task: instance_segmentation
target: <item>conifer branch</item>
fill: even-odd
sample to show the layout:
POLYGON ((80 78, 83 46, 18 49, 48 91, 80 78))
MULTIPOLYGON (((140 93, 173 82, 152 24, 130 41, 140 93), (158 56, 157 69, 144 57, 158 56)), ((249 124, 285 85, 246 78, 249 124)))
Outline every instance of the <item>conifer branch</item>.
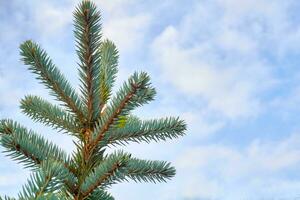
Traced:
POLYGON ((23 112, 34 120, 43 123, 61 131, 69 132, 70 133, 78 137, 79 137, 80 129, 78 122, 76 121, 76 117, 69 113, 63 110, 59 107, 55 105, 54 105, 47 101, 37 96, 32 96, 30 95, 25 97, 25 98, 21 100, 21 106, 20 106, 23 112))
POLYGON ((135 158, 131 158, 131 154, 126 154, 122 152, 118 152, 104 159, 99 165, 95 167, 85 180, 82 185, 81 190, 83 192, 83 196, 87 196, 91 194, 96 188, 104 188, 118 182, 126 181, 130 178, 136 182, 154 182, 152 183, 160 182, 164 182, 174 176, 176 172, 174 167, 170 166, 170 163, 162 161, 155 161, 143 160, 135 158))
MULTIPOLYGON (((57 200, 73 200, 75 199, 71 196, 73 195, 68 192, 69 191, 64 190, 62 191, 57 191, 59 192, 55 194, 55 198, 57 198, 57 200)), ((52 200, 51 197, 50 199, 52 200)))
POLYGON ((7 150, 3 151, 8 154, 13 159, 19 162, 24 164, 25 168, 29 168, 36 171, 41 168, 41 165, 45 162, 49 160, 53 160, 61 164, 69 172, 68 176, 66 180, 66 184, 71 187, 76 183, 76 179, 73 173, 75 171, 68 164, 69 162, 65 152, 58 147, 52 143, 47 141, 42 137, 33 132, 28 130, 17 123, 10 120, 0 120, 0 131, 1 135, 0 140, 1 145, 7 150))
POLYGON ((14 159, 25 165, 25 167, 34 168, 38 168, 37 164, 41 164, 41 162, 50 158, 66 163, 66 153, 60 149, 52 143, 47 141, 42 137, 31 131, 29 131, 25 128, 21 126, 17 123, 10 120, 1 120, 0 131, 3 134, 1 138, 1 142, 2 146, 6 148, 6 152, 14 159))
POLYGON ((87 200, 100 200, 98 199, 105 200, 114 200, 114 198, 107 192, 99 188, 97 188, 88 196, 87 200))
POLYGON ((118 67, 117 69, 119 54, 118 56, 118 51, 114 43, 108 40, 106 40, 101 44, 100 51, 100 74, 99 78, 100 86, 100 101, 99 110, 101 111, 109 99, 111 95, 112 88, 115 81, 117 72, 118 72, 118 67))
POLYGON ((129 79, 127 83, 125 82, 119 91, 116 95, 112 100, 110 106, 106 110, 106 112, 103 117, 101 117, 93 133, 92 141, 89 145, 88 149, 92 152, 99 143, 103 138, 105 134, 112 126, 116 124, 120 117, 128 115, 130 111, 131 111, 135 108, 147 103, 152 100, 153 100, 156 93, 154 88, 150 86, 150 77, 145 73, 143 72, 139 74, 135 72, 129 79))
MULTIPOLYGON (((47 193, 47 194, 42 195, 34 199, 39 200, 61 200, 62 199, 67 200, 67 198, 61 198, 56 194, 47 193)), ((64 195, 63 197, 65 197, 64 195)))
POLYGON ((53 160, 50 159, 44 162, 43 162, 40 169, 32 174, 29 179, 27 184, 23 186, 22 190, 23 191, 19 193, 19 199, 47 199, 50 195, 53 199, 55 197, 55 193, 64 189, 64 186, 63 181, 66 177, 68 173, 65 168, 61 165, 62 164, 53 160))
POLYGON ((119 180, 123 179, 122 172, 122 168, 126 165, 127 161, 130 157, 130 154, 123 153, 121 150, 120 152, 114 153, 109 156, 102 161, 99 165, 95 167, 91 173, 86 178, 81 186, 81 190, 84 197, 90 195, 96 188, 101 187, 105 187, 114 183, 119 180))
POLYGON ((37 78, 51 90, 51 94, 64 103, 65 106, 78 117, 79 121, 84 122, 84 117, 82 105, 81 101, 79 97, 69 83, 53 63, 44 50, 35 43, 31 41, 25 41, 20 47, 21 52, 20 53, 25 64, 29 66, 29 70, 36 74, 37 74, 37 78))
POLYGON ((152 140, 157 141, 161 140, 166 141, 164 140, 176 138, 184 135, 184 131, 186 130, 186 126, 185 122, 177 117, 170 117, 158 119, 146 120, 141 120, 136 117, 132 116, 127 118, 124 127, 117 126, 117 127, 109 131, 105 136, 103 140, 104 143, 116 145, 114 144, 122 144, 127 143, 131 141, 136 142, 140 142, 144 141, 148 143, 152 140))
POLYGON ((12 157, 15 160, 19 161, 19 163, 24 163, 26 169, 27 168, 38 168, 38 165, 42 163, 41 162, 40 158, 36 157, 33 152, 29 152, 31 151, 25 147, 21 146, 20 144, 15 142, 11 136, 5 135, 6 136, 2 136, 1 141, 2 146, 8 149, 3 153, 9 153, 8 155, 12 157))
POLYGON ((98 104, 99 106, 99 89, 98 85, 99 81, 99 57, 98 53, 100 45, 101 33, 101 26, 100 22, 101 16, 99 11, 97 11, 95 4, 89 1, 82 1, 76 9, 74 13, 74 19, 75 33, 77 52, 80 61, 79 65, 81 70, 79 70, 81 83, 82 83, 81 90, 84 96, 86 107, 87 105, 87 122, 90 127, 91 123, 95 120, 99 113, 98 104))
POLYGON ((130 178, 136 182, 143 182, 141 181, 147 182, 151 182, 156 183, 157 181, 160 182, 165 182, 169 179, 175 176, 176 171, 174 167, 170 166, 170 163, 163 161, 155 161, 143 160, 135 158, 132 158, 128 160, 126 167, 126 176, 130 178))
POLYGON ((10 197, 6 196, 5 195, 3 199, 0 195, 0 200, 15 200, 17 199, 10 197))

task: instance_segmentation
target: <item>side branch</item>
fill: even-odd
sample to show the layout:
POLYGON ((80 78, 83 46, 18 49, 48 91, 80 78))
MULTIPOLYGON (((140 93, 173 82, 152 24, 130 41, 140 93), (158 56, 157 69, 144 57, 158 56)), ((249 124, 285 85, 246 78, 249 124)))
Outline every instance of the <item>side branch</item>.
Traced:
POLYGON ((44 163, 50 160, 56 162, 60 165, 63 166, 66 171, 68 171, 68 175, 66 178, 66 183, 71 189, 76 182, 76 179, 73 173, 74 169, 68 165, 68 160, 65 152, 58 147, 52 143, 47 141, 42 137, 38 135, 33 132, 28 130, 17 123, 10 120, 2 120, 0 123, 0 133, 2 134, 0 138, 1 145, 6 148, 5 152, 11 157, 18 162, 23 163, 26 168, 30 168, 35 171, 41 169, 44 163))
POLYGON ((102 161, 98 166, 96 166, 86 178, 83 183, 81 187, 81 189, 83 197, 85 197, 91 194, 97 187, 102 186, 100 187, 105 187, 119 180, 123 179, 122 175, 122 171, 123 167, 125 167, 128 159, 130 159, 130 154, 123 153, 121 150, 120 152, 114 153, 109 156, 102 161))
POLYGON ((37 96, 32 96, 30 95, 25 97, 25 98, 21 100, 21 108, 23 112, 34 120, 40 122, 44 123, 44 124, 52 126, 52 127, 60 130, 67 131, 72 134, 78 137, 79 136, 80 130, 78 122, 77 123, 76 118, 74 115, 63 110, 59 107, 55 105, 54 105, 47 101, 37 96))
POLYGON ((125 176, 128 177, 137 182, 142 182, 140 181, 149 182, 154 182, 152 183, 161 182, 166 182, 166 180, 171 178, 176 175, 176 171, 174 167, 172 167, 170 163, 163 161, 155 161, 145 160, 134 158, 130 158, 132 159, 129 159, 127 164, 125 168, 125 172, 126 172, 125 176))
POLYGON ((113 196, 112 196, 107 192, 99 188, 96 188, 87 198, 87 200, 100 200, 98 199, 105 200, 114 200, 113 196))
POLYGON ((106 124, 100 130, 98 134, 98 135, 95 140, 90 143, 88 149, 91 150, 103 139, 105 132, 107 132, 109 128, 113 123, 117 117, 121 114, 122 110, 122 108, 123 110, 130 99, 131 99, 133 95, 136 91, 137 88, 134 86, 133 85, 133 89, 129 94, 128 93, 120 104, 118 108, 108 120, 106 124))
POLYGON ((17 123, 10 120, 2 120, 0 125, 2 130, 0 130, 4 135, 1 138, 1 143, 7 150, 10 154, 9 155, 14 159, 25 164, 25 165, 29 167, 34 166, 34 164, 39 164, 43 161, 52 158, 56 160, 61 161, 65 163, 66 159, 66 153, 58 147, 52 143, 47 141, 42 137, 38 135, 32 131, 28 131, 28 130, 17 123))
POLYGON ((54 195, 65 189, 64 186, 63 181, 67 178, 68 174, 67 170, 60 164, 62 163, 57 162, 54 160, 49 159, 41 164, 41 168, 32 174, 29 179, 27 184, 23 186, 22 192, 19 193, 19 198, 22 199, 53 199, 54 195))
MULTIPOLYGON (((127 83, 124 83, 120 90, 112 100, 110 105, 106 110, 103 117, 100 118, 98 123, 92 135, 92 141, 89 143, 88 148, 89 152, 93 153, 93 151, 104 137, 105 133, 112 127, 117 124, 118 120, 123 117, 128 115, 133 109, 149 102, 154 99, 156 93, 154 88, 150 86, 150 78, 147 74, 143 72, 139 74, 135 72, 129 79, 127 83)), ((86 158, 89 159, 89 157, 86 158)))
POLYGON ((25 64, 29 66, 29 70, 38 75, 38 79, 43 83, 51 90, 51 94, 57 98, 58 100, 62 101, 67 108, 76 115, 81 122, 84 123, 84 117, 81 99, 79 97, 68 81, 66 79, 61 73, 58 68, 54 65, 44 50, 40 48, 37 44, 30 41, 25 41, 20 47, 21 52, 20 53, 25 64))
POLYGON ((158 141, 162 140, 164 141, 168 139, 176 138, 180 136, 184 135, 184 131, 186 130, 186 125, 184 121, 174 117, 170 117, 150 120, 140 120, 138 117, 131 116, 126 119, 125 125, 117 127, 109 131, 105 136, 105 141, 109 144, 122 144, 127 143, 131 141, 136 142, 143 142, 141 141, 150 142, 151 140, 158 141))

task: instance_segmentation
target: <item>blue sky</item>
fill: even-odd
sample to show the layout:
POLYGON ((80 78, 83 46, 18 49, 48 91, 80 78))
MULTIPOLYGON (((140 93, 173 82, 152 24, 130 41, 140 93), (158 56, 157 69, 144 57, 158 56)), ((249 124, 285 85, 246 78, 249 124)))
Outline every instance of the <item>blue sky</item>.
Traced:
MULTIPOLYGON (((136 114, 144 118, 153 118, 172 115, 181 117, 188 122, 187 136, 166 143, 138 144, 131 144, 124 149, 131 152, 137 157, 171 161, 177 169, 177 176, 165 184, 147 184, 123 183, 115 186, 110 190, 116 199, 147 200, 153 199, 166 200, 186 200, 293 199, 300 198, 300 28, 300 2, 296 0, 190 0, 186 1, 166 0, 161 1, 123 0, 96 1, 103 14, 103 35, 116 43, 120 52, 120 61, 118 79, 115 89, 136 70, 148 71, 158 92, 155 101, 135 111, 136 114)), ((20 112, 19 100, 27 94, 37 94, 47 98, 51 98, 43 86, 38 84, 34 77, 20 61, 18 50, 19 44, 26 39, 31 39, 41 44, 75 87, 79 84, 77 71, 72 22, 72 11, 78 1, 72 0, 36 1, 0 0, 0 118, 12 118, 33 129, 56 143, 69 152, 74 148, 69 138, 39 124, 34 123, 20 112)), ((15 195, 30 173, 1 153, 0 158, 0 195, 6 194, 15 195)))

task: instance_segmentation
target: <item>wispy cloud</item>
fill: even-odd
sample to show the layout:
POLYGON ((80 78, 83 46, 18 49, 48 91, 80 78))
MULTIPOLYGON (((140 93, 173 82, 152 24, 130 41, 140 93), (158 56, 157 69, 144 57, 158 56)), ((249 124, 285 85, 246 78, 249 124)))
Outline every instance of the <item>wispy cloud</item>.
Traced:
MULTIPOLYGON (((272 67, 277 67, 272 65, 269 61, 259 54, 264 44, 260 44, 259 39, 252 37, 251 31, 256 31, 250 26, 240 27, 248 20, 244 15, 248 16, 253 9, 241 10, 242 8, 235 10, 227 10, 232 7, 221 1, 222 2, 201 2, 195 5, 191 11, 183 17, 181 23, 177 26, 169 26, 158 36, 154 42, 153 47, 154 56, 162 67, 164 74, 163 78, 165 78, 172 82, 177 88, 187 94, 194 95, 207 101, 208 107, 212 110, 218 112, 227 118, 231 119, 243 117, 254 116, 260 112, 262 104, 260 94, 271 87, 275 80, 272 74, 272 67)), ((235 3, 230 1, 231 5, 235 3)))
POLYGON ((232 199, 238 199, 245 198, 249 199, 292 198, 298 197, 299 193, 300 181, 292 179, 294 170, 297 170, 300 162, 299 134, 293 134, 281 141, 265 141, 255 140, 245 147, 240 149, 224 145, 214 144, 188 148, 181 154, 177 160, 178 172, 180 176, 183 180, 178 182, 177 188, 183 188, 179 191, 170 191, 170 199, 178 199, 174 196, 179 196, 182 198, 232 199), (286 185, 286 187, 278 187, 277 184, 286 185), (199 188, 197 191, 195 188, 199 188))

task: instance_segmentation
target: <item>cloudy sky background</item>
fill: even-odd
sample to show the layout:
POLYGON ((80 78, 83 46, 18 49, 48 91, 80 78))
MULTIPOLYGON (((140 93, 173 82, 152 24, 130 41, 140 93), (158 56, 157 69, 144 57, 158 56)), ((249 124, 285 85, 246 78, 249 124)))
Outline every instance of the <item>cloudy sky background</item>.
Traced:
MULTIPOLYGON (((150 144, 132 144, 125 148, 137 157, 171 161, 177 169, 177 176, 165 184, 145 184, 127 183, 115 185, 111 190, 116 199, 133 200, 205 200, 218 199, 222 200, 249 199, 300 199, 300 46, 300 2, 296 0, 190 0, 186 1, 174 0, 153 1, 131 0, 95 0, 103 14, 103 35, 115 42, 120 52, 120 61, 118 78, 116 88, 136 70, 148 71, 152 78, 153 85, 157 88, 158 94, 155 101, 139 109, 135 113, 145 118, 152 118, 171 115, 180 116, 188 122, 187 136, 172 141, 150 144)), ((56 143, 69 152, 74 148, 69 136, 58 134, 54 131, 30 120, 19 111, 19 100, 27 94, 37 94, 49 99, 47 90, 36 81, 20 60, 18 47, 23 40, 31 39, 41 44, 53 60, 74 86, 78 87, 78 79, 72 21, 72 12, 78 1, 72 0, 64 0, 44 1, 0 0, 0 118, 12 118, 33 129, 56 143)), ((16 195, 30 173, 1 153, 0 158, 0 194, 16 195)))

